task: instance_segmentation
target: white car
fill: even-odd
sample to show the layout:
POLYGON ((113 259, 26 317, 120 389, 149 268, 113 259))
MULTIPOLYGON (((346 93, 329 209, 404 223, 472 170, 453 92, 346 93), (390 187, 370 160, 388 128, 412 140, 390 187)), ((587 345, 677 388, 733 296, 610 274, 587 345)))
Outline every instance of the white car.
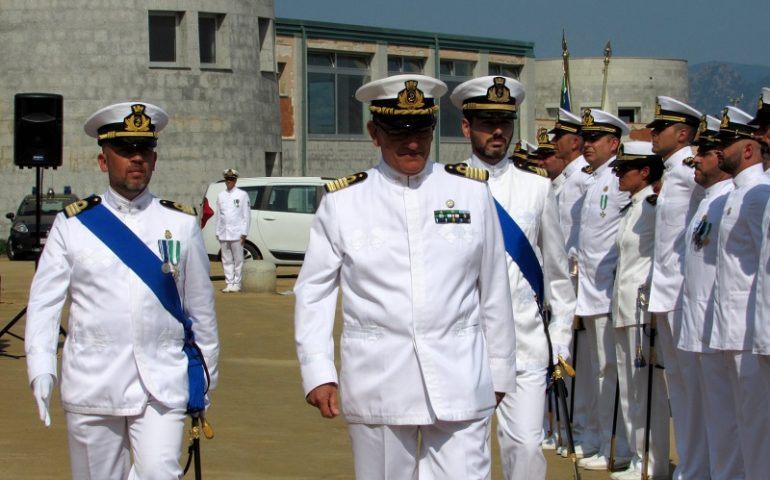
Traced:
MULTIPOLYGON (((325 191, 323 186, 330 180, 319 177, 257 177, 238 179, 236 186, 248 193, 251 205, 251 225, 244 247, 244 259, 263 259, 277 265, 301 265, 308 243, 311 224, 320 201, 325 191)), ((217 206, 217 196, 225 187, 224 179, 208 186, 200 208, 202 235, 209 258, 216 260, 220 259, 220 245, 216 237, 217 206)))

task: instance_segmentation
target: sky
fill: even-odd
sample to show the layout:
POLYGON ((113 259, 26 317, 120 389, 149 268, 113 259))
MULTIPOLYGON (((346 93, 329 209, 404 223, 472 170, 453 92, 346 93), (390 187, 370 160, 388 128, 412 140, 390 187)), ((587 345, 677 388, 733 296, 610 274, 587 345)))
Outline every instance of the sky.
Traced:
POLYGON ((770 66, 770 0, 651 0, 643 1, 605 0, 295 0, 274 0, 276 17, 360 25, 521 41, 534 43, 536 58, 556 58, 561 56, 561 35, 565 31, 571 57, 601 57, 607 41, 611 42, 614 57, 646 57, 687 60, 690 66, 710 61, 721 61, 753 65, 770 66))

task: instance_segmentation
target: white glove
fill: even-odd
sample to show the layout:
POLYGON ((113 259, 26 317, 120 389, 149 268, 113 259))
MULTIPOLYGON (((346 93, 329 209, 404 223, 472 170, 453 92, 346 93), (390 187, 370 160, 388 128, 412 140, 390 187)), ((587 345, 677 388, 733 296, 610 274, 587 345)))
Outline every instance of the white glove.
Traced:
POLYGON ((558 363, 558 357, 561 356, 568 364, 571 359, 571 353, 568 346, 566 345, 553 344, 553 363, 556 364, 558 363))
POLYGON ((54 383, 54 377, 49 374, 41 374, 33 379, 32 384, 33 395, 36 401, 38 407, 40 420, 43 422, 46 427, 50 427, 51 421, 49 411, 49 405, 54 383))

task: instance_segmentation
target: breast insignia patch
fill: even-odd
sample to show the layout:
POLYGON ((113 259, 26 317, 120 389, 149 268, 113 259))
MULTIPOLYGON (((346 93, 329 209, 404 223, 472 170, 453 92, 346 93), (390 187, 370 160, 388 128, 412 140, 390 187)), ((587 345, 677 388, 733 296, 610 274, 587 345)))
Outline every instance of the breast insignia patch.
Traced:
POLYGON ((362 182, 367 179, 368 175, 366 172, 360 172, 355 174, 339 178, 330 182, 326 183, 324 187, 327 193, 332 193, 348 187, 349 186, 362 182))
POLYGON ((68 205, 64 207, 64 212, 67 218, 70 218, 79 214, 80 213, 101 203, 101 198, 96 195, 92 195, 92 196, 79 200, 68 205))
POLYGON ((196 216, 197 212, 193 206, 179 203, 168 200, 160 200, 161 205, 172 210, 178 211, 189 215, 196 216))
POLYGON ((694 168, 695 164, 694 163, 694 156, 689 156, 683 160, 683 164, 691 168, 694 168))
POLYGON ((489 174, 486 170, 476 167, 471 167, 462 162, 457 164, 449 164, 445 165, 445 171, 451 174, 475 180, 485 182, 488 180, 489 174))
POLYGON ((652 194, 648 196, 645 199, 648 203, 654 206, 657 204, 657 200, 658 196, 657 194, 652 194))
POLYGON ((593 168, 589 165, 587 165, 582 168, 581 167, 581 172, 586 173, 584 174, 592 175, 594 172, 593 168))

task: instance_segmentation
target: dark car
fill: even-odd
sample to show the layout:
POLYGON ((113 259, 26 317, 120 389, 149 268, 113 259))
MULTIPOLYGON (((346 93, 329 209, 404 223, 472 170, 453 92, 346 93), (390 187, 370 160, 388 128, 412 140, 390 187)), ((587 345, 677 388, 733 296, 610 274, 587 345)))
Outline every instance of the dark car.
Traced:
MULTIPOLYGON (((7 213, 5 217, 13 221, 6 247, 6 252, 9 259, 18 260, 24 258, 34 258, 38 251, 37 244, 36 210, 37 202, 36 195, 26 195, 22 201, 16 213, 7 213)), ((57 213, 63 210, 65 206, 78 200, 78 197, 72 194, 57 194, 50 191, 41 197, 41 214, 40 218, 41 246, 45 244, 47 237, 57 213)))

